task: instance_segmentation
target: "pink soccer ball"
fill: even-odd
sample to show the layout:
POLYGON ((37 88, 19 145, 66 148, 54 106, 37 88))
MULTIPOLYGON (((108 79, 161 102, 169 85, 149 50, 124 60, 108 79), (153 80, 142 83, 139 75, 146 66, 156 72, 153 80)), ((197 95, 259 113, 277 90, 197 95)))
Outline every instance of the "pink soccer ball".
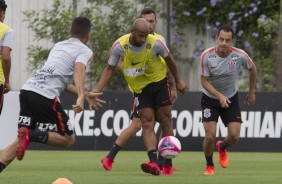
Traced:
POLYGON ((176 137, 172 136, 164 136, 160 141, 158 145, 158 151, 161 156, 167 159, 171 159, 174 158, 180 154, 181 150, 181 144, 179 140, 176 137))

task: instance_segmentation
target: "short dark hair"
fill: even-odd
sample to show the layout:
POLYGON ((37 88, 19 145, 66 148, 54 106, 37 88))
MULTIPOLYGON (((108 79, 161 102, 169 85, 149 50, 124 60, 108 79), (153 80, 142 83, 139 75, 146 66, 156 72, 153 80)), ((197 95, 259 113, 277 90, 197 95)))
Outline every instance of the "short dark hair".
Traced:
POLYGON ((228 25, 224 25, 220 27, 219 27, 217 32, 217 36, 219 36, 221 30, 225 31, 226 32, 231 32, 232 34, 232 39, 234 39, 235 33, 232 27, 228 25))
POLYGON ((141 18, 142 15, 151 14, 153 13, 155 15, 155 19, 156 17, 157 19, 155 11, 151 8, 149 7, 145 7, 147 8, 142 9, 140 16, 141 18))
POLYGON ((7 6, 7 5, 4 0, 0 0, 0 11, 4 11, 5 13, 7 6))
POLYGON ((91 26, 91 22, 87 17, 79 16, 81 17, 76 17, 73 21, 72 23, 70 32, 72 36, 76 36, 80 38, 81 38, 85 36, 90 32, 91 26))

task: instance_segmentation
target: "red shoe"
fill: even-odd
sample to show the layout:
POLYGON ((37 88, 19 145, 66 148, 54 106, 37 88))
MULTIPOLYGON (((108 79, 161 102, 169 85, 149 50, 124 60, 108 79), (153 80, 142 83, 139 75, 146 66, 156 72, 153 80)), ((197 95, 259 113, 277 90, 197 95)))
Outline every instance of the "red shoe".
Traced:
POLYGON ((141 170, 142 168, 143 172, 152 174, 153 175, 160 175, 160 169, 158 165, 154 162, 151 162, 151 161, 147 163, 142 163, 141 166, 141 170))
POLYGON ((101 163, 102 163, 104 168, 106 169, 104 170, 111 170, 112 168, 112 163, 113 163, 115 162, 111 159, 107 157, 105 157, 101 159, 101 163))
POLYGON ((219 165, 220 163, 221 167, 226 168, 228 167, 228 162, 229 160, 227 155, 227 151, 226 149, 224 150, 220 150, 220 145, 222 141, 217 141, 216 146, 216 147, 218 151, 219 165))
POLYGON ((29 129, 25 127, 21 127, 18 131, 18 136, 17 134, 18 140, 18 144, 16 152, 16 155, 18 160, 22 160, 25 154, 25 152, 28 147, 30 143, 29 134, 29 129))
MULTIPOLYGON (((175 172, 181 171, 181 169, 180 168, 172 167, 172 171, 175 172)), ((163 172, 163 166, 159 166, 161 172, 162 170, 163 172)))
POLYGON ((205 171, 203 174, 206 175, 214 175, 214 166, 206 166, 205 171))
POLYGON ((173 172, 172 166, 170 166, 166 164, 163 166, 163 169, 162 174, 165 176, 171 176, 173 172))

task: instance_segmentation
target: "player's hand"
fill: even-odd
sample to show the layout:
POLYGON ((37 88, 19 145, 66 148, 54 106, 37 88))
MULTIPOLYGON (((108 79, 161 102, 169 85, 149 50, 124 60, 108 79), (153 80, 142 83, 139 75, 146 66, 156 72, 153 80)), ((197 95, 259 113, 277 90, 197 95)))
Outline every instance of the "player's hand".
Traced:
POLYGON ((172 88, 171 91, 171 100, 172 104, 176 102, 177 100, 177 90, 174 88, 172 88))
POLYGON ((188 92, 188 86, 181 80, 177 82, 176 83, 176 88, 179 92, 183 94, 187 92, 188 92))
POLYGON ((84 95, 82 95, 78 97, 75 105, 72 105, 73 110, 77 113, 78 113, 84 110, 84 95))
POLYGON ((8 93, 11 89, 11 87, 9 83, 5 83, 4 86, 4 93, 8 93))
POLYGON ((101 107, 103 106, 101 105, 106 103, 106 101, 100 99, 97 97, 103 94, 103 92, 86 92, 86 99, 89 105, 89 109, 92 110, 92 106, 93 107, 97 110, 101 107))
POLYGON ((220 97, 218 99, 222 108, 229 108, 229 104, 231 104, 231 102, 226 96, 222 95, 220 95, 220 97))
POLYGON ((247 105, 254 105, 255 103, 256 98, 255 100, 255 94, 254 93, 252 94, 247 94, 246 98, 244 103, 247 103, 247 105))

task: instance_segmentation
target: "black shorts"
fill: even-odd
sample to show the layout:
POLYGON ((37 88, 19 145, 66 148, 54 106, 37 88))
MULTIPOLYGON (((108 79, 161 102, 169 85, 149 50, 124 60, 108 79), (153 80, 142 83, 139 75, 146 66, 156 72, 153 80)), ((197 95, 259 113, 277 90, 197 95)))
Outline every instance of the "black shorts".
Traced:
POLYGON ((0 116, 2 111, 4 100, 4 86, 2 83, 0 86, 0 116))
POLYGON ((73 127, 70 121, 68 116, 63 109, 59 100, 57 97, 53 99, 49 99, 36 93, 31 91, 21 90, 19 95, 20 103, 20 115, 18 125, 18 127, 27 127, 32 130, 47 131, 52 131, 57 132, 64 135, 65 133, 69 135, 73 134, 73 127))
POLYGON ((167 106, 172 105, 170 95, 170 90, 167 78, 164 78, 163 80, 156 82, 150 84, 144 88, 140 94, 134 93, 134 103, 136 103, 136 106, 137 110, 144 108, 149 108, 156 109, 163 106, 167 106))
POLYGON ((202 111, 202 122, 214 121, 218 122, 218 120, 219 116, 226 127, 228 123, 233 122, 238 122, 242 123, 241 114, 238 99, 238 94, 237 92, 234 96, 229 99, 231 102, 231 104, 229 104, 229 108, 222 108, 220 104, 219 100, 211 98, 204 94, 203 93, 201 101, 202 111))

